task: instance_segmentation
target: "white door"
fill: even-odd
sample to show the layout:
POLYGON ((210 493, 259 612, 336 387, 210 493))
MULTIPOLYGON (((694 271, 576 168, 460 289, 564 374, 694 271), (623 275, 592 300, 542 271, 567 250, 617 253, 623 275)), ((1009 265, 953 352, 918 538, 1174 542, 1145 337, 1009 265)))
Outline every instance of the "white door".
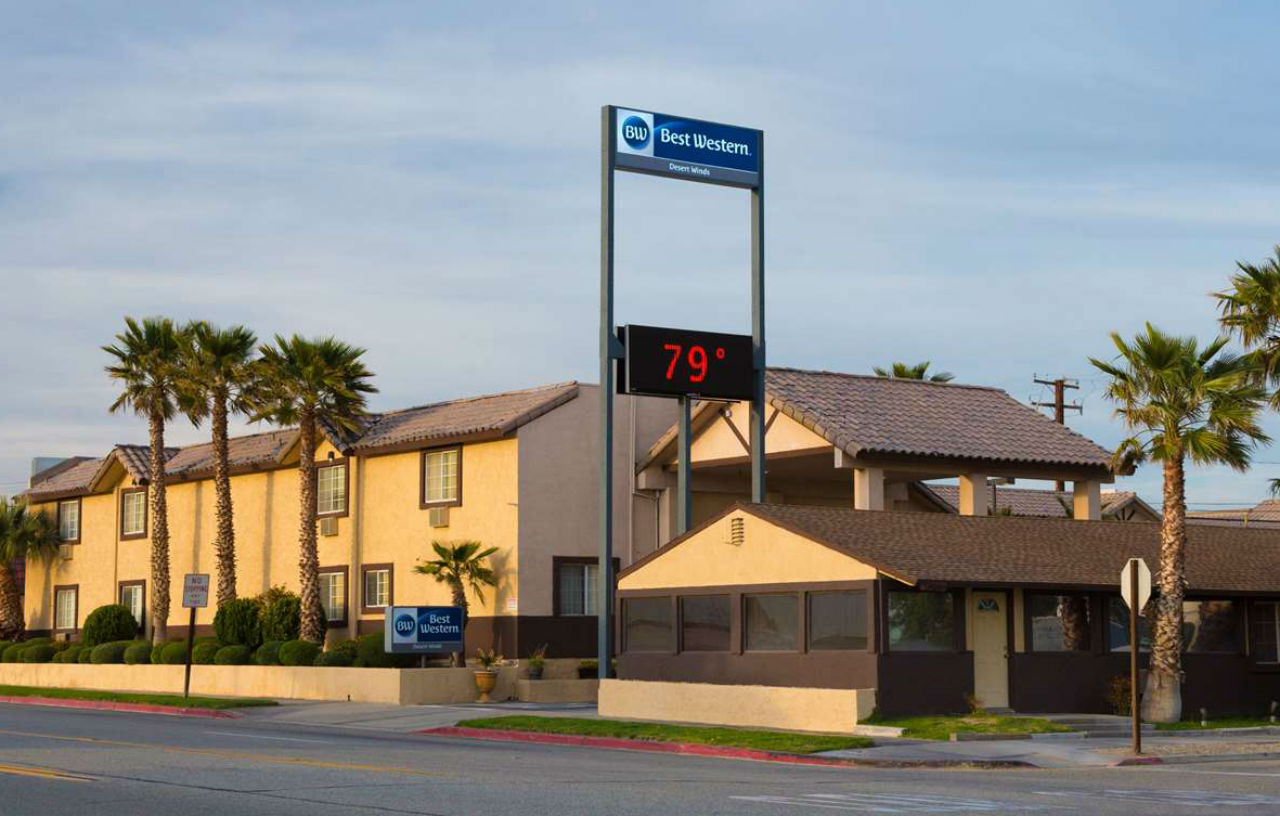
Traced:
POLYGON ((973 623, 974 683, 975 695, 985 708, 1005 708, 1009 706, 1007 600, 1005 593, 973 591, 971 612, 973 623))

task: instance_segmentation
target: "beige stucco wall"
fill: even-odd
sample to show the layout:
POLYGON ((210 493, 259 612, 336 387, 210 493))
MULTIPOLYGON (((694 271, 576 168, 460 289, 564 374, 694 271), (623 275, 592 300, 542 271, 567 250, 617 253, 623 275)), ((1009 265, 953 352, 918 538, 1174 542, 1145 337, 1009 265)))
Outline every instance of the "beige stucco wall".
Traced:
POLYGON ((610 679, 601 681, 599 691, 599 714, 604 717, 850 734, 860 720, 869 717, 875 707, 876 689, 838 689, 658 682, 610 679))
MULTIPOLYGON (((750 439, 750 401, 741 401, 730 406, 730 417, 719 416, 697 435, 691 446, 691 462, 698 463, 749 456, 734 430, 735 427, 743 439, 750 439)), ((820 436, 784 414, 779 413, 769 427, 766 437, 766 449, 769 455, 827 448, 832 448, 831 444, 820 436)), ((775 409, 768 407, 766 417, 773 415, 775 409)))
POLYGON ((708 526, 619 580, 619 590, 636 590, 678 587, 867 580, 876 578, 876 570, 845 554, 778 527, 749 513, 739 510, 708 526), (732 519, 742 519, 744 527, 744 543, 738 546, 730 542, 732 519))

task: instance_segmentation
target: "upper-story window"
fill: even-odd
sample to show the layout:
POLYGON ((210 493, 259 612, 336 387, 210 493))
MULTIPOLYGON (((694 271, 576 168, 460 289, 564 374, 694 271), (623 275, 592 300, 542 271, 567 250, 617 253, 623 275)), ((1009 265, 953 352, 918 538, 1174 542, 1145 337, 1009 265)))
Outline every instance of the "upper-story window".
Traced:
POLYGON ((80 538, 80 519, 81 503, 80 499, 72 499, 59 502, 57 509, 57 520, 61 540, 65 542, 78 542, 80 538))
POLYGON ((422 462, 422 491, 421 502, 422 506, 461 505, 461 447, 443 449, 424 451, 422 462))
POLYGON ((147 494, 145 489, 124 491, 121 495, 121 538, 138 538, 145 537, 147 532, 147 494))
POLYGON ((317 513, 322 516, 327 515, 341 515, 347 512, 347 468, 345 463, 331 464, 317 467, 317 513))

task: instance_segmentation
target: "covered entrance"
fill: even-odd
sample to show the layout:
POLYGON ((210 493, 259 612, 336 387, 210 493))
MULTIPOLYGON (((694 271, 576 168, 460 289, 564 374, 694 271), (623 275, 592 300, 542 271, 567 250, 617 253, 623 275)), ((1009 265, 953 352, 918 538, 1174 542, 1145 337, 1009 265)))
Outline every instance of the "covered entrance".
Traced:
POLYGON ((990 591, 974 590, 971 603, 972 639, 975 695, 983 707, 990 709, 1009 708, 1009 593, 1002 591, 990 591))

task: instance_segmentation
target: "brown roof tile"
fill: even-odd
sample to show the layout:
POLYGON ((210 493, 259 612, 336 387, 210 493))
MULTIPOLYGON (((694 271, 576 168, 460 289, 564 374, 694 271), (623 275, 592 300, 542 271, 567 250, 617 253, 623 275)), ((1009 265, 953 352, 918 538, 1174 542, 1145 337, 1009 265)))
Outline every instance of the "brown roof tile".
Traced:
POLYGON ((86 492, 91 481, 105 460, 82 458, 80 462, 51 476, 40 480, 24 493, 30 500, 38 502, 51 500, 62 497, 71 496, 86 492))
MULTIPOLYGON (((228 441, 228 452, 229 464, 232 469, 248 469, 278 464, 297 438, 297 428, 289 428, 248 435, 231 437, 228 441)), ((212 442, 182 447, 166 464, 166 474, 176 479, 190 479, 211 475, 214 467, 212 442)))
MULTIPOLYGON (((1008 508, 1014 516, 1022 516, 1056 518, 1070 518, 1067 508, 1071 507, 1073 496, 1071 492, 1010 487, 999 487, 996 492, 998 504, 1001 509, 1008 508)), ((959 490, 958 485, 926 483, 919 483, 920 487, 929 491, 955 511, 959 506, 959 490)), ((1138 499, 1135 493, 1128 491, 1104 491, 1101 495, 1101 507, 1103 515, 1138 499)))

